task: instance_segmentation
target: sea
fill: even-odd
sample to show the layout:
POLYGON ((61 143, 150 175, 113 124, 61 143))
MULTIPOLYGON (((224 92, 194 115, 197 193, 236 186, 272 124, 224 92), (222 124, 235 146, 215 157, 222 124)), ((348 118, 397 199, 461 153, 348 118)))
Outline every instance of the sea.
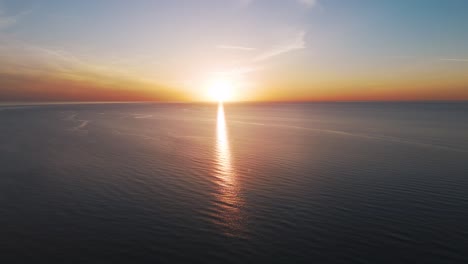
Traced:
POLYGON ((468 103, 426 102, 355 102, 351 103, 113 103, 0 105, 0 263, 373 263, 468 263, 468 103))

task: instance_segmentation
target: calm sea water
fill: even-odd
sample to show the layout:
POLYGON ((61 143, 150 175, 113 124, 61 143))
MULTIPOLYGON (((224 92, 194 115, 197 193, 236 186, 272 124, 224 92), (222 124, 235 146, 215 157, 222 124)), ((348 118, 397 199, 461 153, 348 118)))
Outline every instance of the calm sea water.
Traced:
POLYGON ((468 263, 468 103, 367 103, 299 104, 233 104, 221 106, 205 104, 105 104, 18 106, 0 106, 0 260, 4 263, 36 263, 42 260, 51 263, 468 263))

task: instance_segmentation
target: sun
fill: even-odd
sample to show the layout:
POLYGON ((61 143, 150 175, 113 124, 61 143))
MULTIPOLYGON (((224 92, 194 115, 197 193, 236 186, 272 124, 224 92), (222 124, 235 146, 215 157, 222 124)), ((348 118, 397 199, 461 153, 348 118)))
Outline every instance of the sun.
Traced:
POLYGON ((233 98, 233 94, 234 86, 232 81, 226 78, 219 78, 211 81, 208 86, 208 96, 211 100, 221 102, 227 101, 231 101, 233 98))

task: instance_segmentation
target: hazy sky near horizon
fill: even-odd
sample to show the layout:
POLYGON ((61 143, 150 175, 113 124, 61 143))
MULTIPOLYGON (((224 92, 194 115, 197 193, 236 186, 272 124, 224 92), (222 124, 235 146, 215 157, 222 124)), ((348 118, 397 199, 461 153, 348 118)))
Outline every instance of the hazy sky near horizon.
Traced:
POLYGON ((199 0, 104 0, 100 1, 28 0, 0 0, 0 101, 59 101, 206 100, 206 87, 213 78, 226 78, 235 84, 234 100, 437 100, 468 99, 468 1, 462 0, 199 0))

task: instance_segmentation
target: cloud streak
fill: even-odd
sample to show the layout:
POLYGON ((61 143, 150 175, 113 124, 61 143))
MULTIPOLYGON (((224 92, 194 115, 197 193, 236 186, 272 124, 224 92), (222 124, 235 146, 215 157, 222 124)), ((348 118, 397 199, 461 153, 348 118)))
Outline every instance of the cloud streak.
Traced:
POLYGON ((270 49, 256 56, 253 60, 253 62, 259 62, 264 61, 282 54, 296 50, 303 49, 306 47, 305 37, 306 33, 305 31, 301 31, 297 33, 293 36, 293 37, 289 39, 284 43, 274 46, 270 49))
POLYGON ((298 0, 298 2, 304 5, 309 8, 313 7, 318 4, 318 0, 298 0))
POLYGON ((18 40, 2 38, 0 42, 0 100, 15 101, 21 100, 32 101, 110 101, 157 100, 179 100, 184 97, 177 91, 169 89, 153 81, 130 74, 126 71, 100 64, 89 62, 66 51, 35 46, 18 40))
POLYGON ((0 30, 3 29, 10 27, 14 25, 23 17, 27 15, 32 11, 30 10, 28 10, 22 11, 16 14, 10 15, 0 6, 0 30))
POLYGON ((455 62, 468 62, 468 59, 460 58, 442 58, 438 60, 444 61, 455 62))
POLYGON ((222 49, 230 50, 247 51, 251 51, 255 50, 255 48, 242 46, 232 45, 219 45, 215 48, 222 49))
MULTIPOLYGON (((317 0, 292 0, 303 5, 307 7, 307 8, 311 8, 317 5, 319 1, 317 0)), ((241 5, 243 6, 247 6, 251 4, 255 0, 238 0, 241 5)))

